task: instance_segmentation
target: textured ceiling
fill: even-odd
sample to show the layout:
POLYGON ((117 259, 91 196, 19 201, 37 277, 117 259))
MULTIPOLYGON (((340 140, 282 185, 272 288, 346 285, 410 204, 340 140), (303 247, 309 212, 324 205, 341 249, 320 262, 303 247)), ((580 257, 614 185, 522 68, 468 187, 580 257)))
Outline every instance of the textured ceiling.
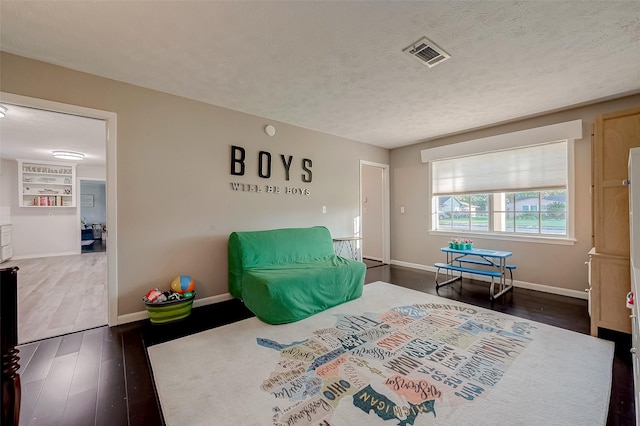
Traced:
POLYGON ((388 148, 402 146, 445 135, 611 97, 640 91, 640 1, 353 1, 330 2, 324 1, 270 2, 227 1, 102 2, 8 1, 0 1, 0 48, 5 51, 279 121, 388 148), (432 69, 424 66, 401 51, 425 35, 453 57, 432 69))

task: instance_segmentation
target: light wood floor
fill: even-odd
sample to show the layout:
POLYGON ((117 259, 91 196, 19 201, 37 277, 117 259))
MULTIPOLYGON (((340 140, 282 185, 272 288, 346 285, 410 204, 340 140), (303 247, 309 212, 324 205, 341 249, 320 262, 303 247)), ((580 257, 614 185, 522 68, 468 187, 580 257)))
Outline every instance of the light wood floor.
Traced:
POLYGON ((18 340, 21 344, 45 338, 87 329, 107 324, 106 252, 8 261, 1 266, 18 266, 18 340))

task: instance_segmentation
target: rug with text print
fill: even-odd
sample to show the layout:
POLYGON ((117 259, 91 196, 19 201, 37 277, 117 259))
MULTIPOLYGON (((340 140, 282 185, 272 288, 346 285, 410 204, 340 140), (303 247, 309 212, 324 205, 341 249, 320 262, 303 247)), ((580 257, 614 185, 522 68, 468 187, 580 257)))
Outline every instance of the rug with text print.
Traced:
POLYGON ((598 425, 606 423, 610 387, 613 347, 611 343, 588 336, 384 283, 367 284, 362 297, 296 323, 281 325, 269 325, 253 318, 148 348, 159 397, 167 424, 271 425, 276 426, 316 425, 413 425, 489 424, 493 425, 564 424, 598 425))

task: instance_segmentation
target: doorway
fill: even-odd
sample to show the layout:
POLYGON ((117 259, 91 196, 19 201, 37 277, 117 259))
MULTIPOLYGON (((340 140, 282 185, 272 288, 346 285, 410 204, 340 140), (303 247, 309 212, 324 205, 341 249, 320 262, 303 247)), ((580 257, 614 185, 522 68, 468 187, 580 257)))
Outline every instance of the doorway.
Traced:
POLYGON ((81 242, 81 253, 93 253, 106 251, 107 244, 106 211, 106 181, 95 179, 81 179, 79 184, 80 192, 81 242))
MULTIPOLYGON (((80 186, 78 181, 76 194, 77 198, 73 215, 75 224, 75 229, 70 236, 74 249, 55 254, 43 257, 16 252, 19 244, 14 235, 14 258, 7 261, 7 265, 12 264, 21 268, 17 275, 25 274, 25 282, 34 282, 32 278, 26 276, 27 268, 40 273, 37 284, 32 286, 33 289, 40 287, 50 272, 54 278, 65 267, 84 271, 82 281, 89 282, 88 277, 93 277, 98 269, 103 273, 103 289, 94 288, 88 292, 100 293, 100 304, 105 313, 101 324, 117 325, 117 257, 116 246, 117 233, 116 210, 116 117, 114 113, 0 92, 0 102, 9 108, 8 117, 12 107, 59 114, 63 116, 84 118, 88 121, 99 122, 103 129, 99 149, 104 162, 102 178, 86 178, 91 182, 101 181, 104 186, 102 208, 104 210, 103 229, 108 227, 111 245, 104 251, 85 258, 81 253, 81 207, 80 186), (73 266, 75 261, 86 266, 73 266), (48 263, 49 267, 38 268, 48 263), (36 261, 40 266, 33 266, 36 261), (91 267, 99 268, 92 271, 91 267)), ((61 302, 54 316, 58 325, 65 320, 61 318, 73 309, 67 306, 67 302, 76 299, 83 299, 84 294, 70 294, 64 297, 51 285, 49 294, 66 300, 61 302)), ((20 226, 26 222, 25 216, 34 215, 41 212, 35 209, 20 208, 12 204, 10 213, 17 216, 12 227, 14 231, 19 231, 20 226)), ((69 210, 57 209, 44 214, 50 220, 56 220, 58 215, 68 215, 69 210)), ((87 164, 86 170, 77 176, 95 176, 96 168, 87 164)), ((8 138, 3 139, 3 160, 8 142, 8 138)), ((60 326, 58 335, 75 330, 68 330, 60 326)), ((35 148, 28 156, 35 156, 40 152, 35 148)), ((19 342, 24 343, 29 340, 21 337, 19 332, 19 342)), ((15 179, 13 174, 2 179, 15 179)), ((92 310, 88 307, 84 308, 85 313, 92 310)), ((67 278, 57 281, 65 282, 67 278)), ((11 203, 16 197, 11 197, 11 203)), ((35 302, 36 297, 30 299, 35 302)))
POLYGON ((390 245, 389 192, 389 165, 362 161, 360 165, 360 173, 361 193, 360 202, 362 253, 363 262, 370 268, 390 264, 390 245))

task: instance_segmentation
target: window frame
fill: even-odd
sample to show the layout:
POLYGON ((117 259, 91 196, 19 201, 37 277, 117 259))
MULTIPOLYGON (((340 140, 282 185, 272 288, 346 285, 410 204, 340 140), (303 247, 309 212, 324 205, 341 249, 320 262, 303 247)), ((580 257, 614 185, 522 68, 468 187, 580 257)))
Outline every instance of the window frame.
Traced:
MULTIPOLYGON (((549 234, 542 235, 538 234, 531 235, 499 231, 449 230, 435 230, 434 215, 437 210, 437 197, 433 196, 432 175, 432 161, 427 162, 428 170, 428 207, 427 217, 428 235, 434 235, 451 236, 490 239, 510 241, 519 241, 537 243, 544 243, 566 245, 573 245, 576 243, 575 232, 575 139, 566 139, 567 147, 567 184, 566 188, 567 194, 567 206, 566 210, 567 220, 567 235, 554 236, 549 234)), ((490 212, 494 211, 490 201, 489 207, 490 212)), ((484 152, 477 152, 478 155, 484 152)))

